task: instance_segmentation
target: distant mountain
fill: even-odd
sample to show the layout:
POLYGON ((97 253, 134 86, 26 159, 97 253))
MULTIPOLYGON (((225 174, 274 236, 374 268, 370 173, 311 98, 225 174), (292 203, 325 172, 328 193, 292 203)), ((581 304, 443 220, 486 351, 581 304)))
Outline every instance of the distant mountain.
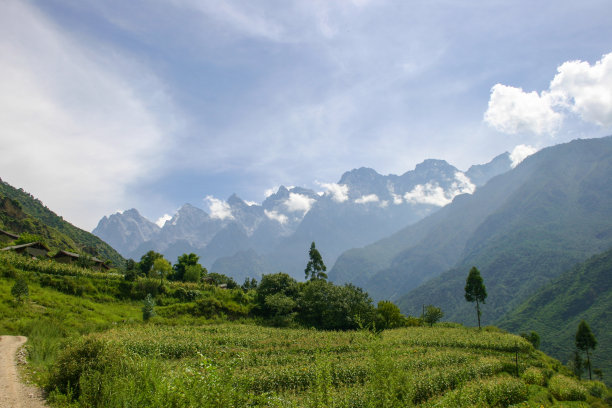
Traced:
POLYGON ((78 228, 69 223, 48 208, 40 201, 22 189, 16 189, 0 179, 0 229, 20 234, 25 232, 41 236, 52 249, 61 249, 97 257, 103 260, 109 260, 116 266, 123 267, 125 260, 108 244, 93 234, 78 228))
MULTIPOLYGON (((254 265, 265 265, 271 272, 284 271, 301 280, 311 241, 315 241, 327 264, 331 266, 339 255, 348 248, 365 245, 390 234, 402 227, 412 223, 450 203, 455 196, 473 192, 477 186, 461 171, 442 160, 427 160, 400 176, 394 175, 384 176, 369 168, 360 168, 344 173, 338 183, 324 186, 328 191, 321 193, 299 187, 288 188, 281 186, 260 205, 249 205, 234 194, 224 202, 216 202, 211 214, 187 204, 158 230, 149 222, 143 222, 133 210, 103 218, 93 232, 116 244, 124 256, 138 259, 150 249, 160 252, 173 262, 182 253, 194 252, 200 256, 203 263, 213 271, 233 276, 243 275, 248 268, 242 267, 250 262, 254 265)), ((490 177, 510 169, 510 161, 506 153, 489 164, 478 167, 478 183, 484 182, 490 177)), ((250 268, 253 274, 261 268, 250 268)))
MULTIPOLYGON (((595 256, 569 270, 547 284, 516 308, 503 317, 498 323, 500 327, 516 333, 527 332, 534 330, 541 336, 541 348, 547 353, 565 362, 569 360, 574 348, 574 341, 579 322, 584 319, 588 323, 598 342, 593 358, 593 367, 602 369, 604 373, 612 373, 612 331, 610 327, 612 320, 612 249, 595 256)), ((612 384, 612 377, 606 375, 608 385, 612 384)))
POLYGON ((390 268, 378 276, 379 282, 389 277, 400 280, 411 280, 411 275, 401 271, 413 270, 419 261, 425 266, 420 273, 436 277, 397 299, 402 311, 415 314, 426 304, 432 303, 443 308, 449 320, 474 324, 476 319, 472 305, 464 301, 463 290, 468 270, 475 265, 481 270, 489 296, 482 314, 485 324, 494 323, 506 313, 514 309, 541 287, 577 263, 612 246, 612 137, 597 139, 579 140, 545 149, 529 157, 513 170, 493 179, 473 196, 464 198, 445 208, 444 214, 448 222, 436 225, 440 232, 436 234, 430 227, 428 238, 433 239, 426 245, 437 249, 428 253, 422 251, 423 240, 418 242, 422 249, 416 250, 414 246, 395 257, 390 268), (432 263, 432 256, 449 266, 445 269, 429 267, 432 263))
POLYGON ((122 213, 118 213, 102 218, 92 233, 105 241, 115 248, 120 248, 122 255, 126 256, 141 244, 150 240, 160 232, 160 227, 141 216, 136 209, 130 209, 122 213))

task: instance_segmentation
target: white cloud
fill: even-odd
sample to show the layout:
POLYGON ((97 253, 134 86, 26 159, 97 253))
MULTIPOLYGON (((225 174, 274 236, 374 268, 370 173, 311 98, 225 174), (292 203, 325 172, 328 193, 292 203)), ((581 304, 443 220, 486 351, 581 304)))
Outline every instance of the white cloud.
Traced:
POLYGON ((532 146, 520 144, 515 147, 510 154, 510 158, 512 162, 511 165, 512 168, 516 167, 519 164, 527 157, 537 152, 539 150, 532 146))
POLYGON ((273 210, 272 211, 264 210, 265 215, 270 219, 278 222, 281 224, 286 224, 288 221, 288 217, 285 215, 273 210))
POLYGON ((550 83, 549 90, 544 90, 539 94, 535 91, 527 93, 520 88, 497 84, 492 89, 487 111, 484 116, 485 122, 499 131, 511 134, 522 132, 531 132, 539 135, 544 134, 554 134, 560 127, 567 112, 571 112, 579 116, 583 121, 591 123, 607 128, 612 126, 612 53, 608 53, 593 65, 583 61, 567 61, 557 68, 558 72, 550 83))
POLYGON ((165 224, 166 222, 172 219, 172 216, 168 214, 165 214, 159 218, 155 221, 155 225, 156 223, 161 229, 165 224))
POLYGON ((244 202, 249 206, 253 206, 258 205, 258 203, 253 201, 245 200, 244 202))
POLYGON ((557 104, 562 105, 581 117, 584 121, 596 124, 603 127, 612 127, 612 52, 603 57, 592 66, 588 62, 580 61, 568 61, 561 65, 550 86, 552 94, 558 98, 557 104))
POLYGON ((264 193, 265 198, 267 198, 276 193, 277 192, 279 187, 271 187, 273 188, 266 189, 264 193))
POLYGON ((0 130, 1 153, 0 172, 7 182, 30 191, 51 208, 78 225, 88 229, 95 226, 95 216, 122 206, 129 186, 155 173, 162 163, 161 154, 172 144, 164 137, 176 125, 175 111, 160 82, 151 72, 117 49, 109 49, 102 44, 76 37, 51 21, 27 1, 0 1, 0 130))
POLYGON ((348 200, 348 195, 349 189, 348 185, 344 185, 333 183, 319 183, 322 187, 326 189, 327 193, 331 195, 333 200, 337 202, 344 202, 348 200))
POLYGON ((208 206, 212 218, 221 219, 234 219, 234 216, 232 214, 230 205, 226 202, 209 195, 210 196, 206 196, 204 200, 208 206))
POLYGON ((288 199, 283 203, 287 209, 291 212, 300 212, 307 213, 311 208, 313 204, 316 200, 307 196, 295 193, 290 193, 288 199))
POLYGON ((389 203, 389 201, 388 200, 385 200, 381 201, 381 202, 379 206, 382 208, 384 208, 388 207, 389 203))
POLYGON ((495 129, 504 133, 514 134, 524 132, 531 132, 539 135, 544 133, 553 134, 557 131, 562 122, 563 116, 552 109, 553 97, 547 92, 543 92, 540 96, 536 91, 527 93, 520 88, 497 84, 491 90, 491 95, 484 120, 495 129))
POLYGON ((370 194, 368 195, 364 195, 354 201, 358 204, 363 204, 375 202, 379 202, 379 197, 375 194, 370 194))
POLYGON ((439 206, 444 206, 452 202, 453 198, 461 194, 472 194, 476 188, 475 186, 463 172, 455 172, 455 179, 448 190, 446 191, 437 183, 427 183, 423 185, 420 184, 416 186, 409 192, 405 193, 404 198, 408 203, 429 204, 439 206))

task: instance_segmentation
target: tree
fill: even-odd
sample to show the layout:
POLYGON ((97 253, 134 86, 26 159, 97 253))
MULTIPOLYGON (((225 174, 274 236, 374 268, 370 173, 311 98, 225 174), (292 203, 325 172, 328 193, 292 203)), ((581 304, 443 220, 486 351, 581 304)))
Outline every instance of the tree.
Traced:
POLYGON ((144 300, 144 304, 142 310, 143 315, 143 319, 144 321, 148 321, 151 317, 155 316, 155 310, 154 312, 155 302, 153 298, 149 292, 144 300))
POLYGON ((481 316, 480 303, 484 304, 487 296, 486 289, 482 278, 478 269, 475 266, 470 269, 466 282, 465 291, 465 297, 466 301, 471 302, 476 302, 476 308, 478 320, 478 326, 480 330, 481 325, 480 318, 481 316))
POLYGON ((21 302, 26 299, 25 298, 29 297, 29 290, 26 282, 24 278, 23 277, 19 277, 16 282, 11 289, 11 293, 15 298, 17 302, 21 302))
POLYGON ((597 342, 587 323, 583 319, 579 324, 575 339, 575 344, 577 349, 585 352, 587 356, 586 366, 588 367, 589 373, 589 380, 592 380, 591 369, 591 364, 589 350, 593 350, 597 347, 597 342))
POLYGON ((140 262, 137 264, 141 274, 148 277, 153 266, 154 261, 159 258, 163 258, 163 255, 152 250, 149 250, 146 254, 142 256, 140 262))
POLYGON ((584 367, 584 363, 580 354, 579 350, 575 350, 572 356, 573 358, 571 362, 570 361, 573 371, 578 377, 580 380, 584 367))
POLYGON ((176 263, 173 267, 174 272, 172 278, 173 280, 184 281, 184 276, 188 266, 199 266, 200 270, 200 275, 202 267, 198 264, 199 256, 193 253, 188 254, 184 254, 179 256, 176 263))
POLYGON ((185 270, 182 279, 182 281, 187 282, 200 282, 202 274, 203 268, 198 264, 194 265, 189 265, 185 267, 185 270))
POLYGON ((524 338, 532 344, 535 349, 538 349, 540 344, 540 338, 537 332, 533 331, 529 332, 531 333, 521 333, 520 336, 524 338))
POLYGON ((241 287, 245 292, 248 291, 252 289, 257 289, 258 285, 257 279, 256 278, 252 278, 246 277, 244 282, 242 286, 241 287))
POLYGON ((397 305, 390 301, 384 300, 378 302, 376 310, 376 329, 381 330, 402 327, 405 319, 397 305))
POLYGON ((423 318, 425 322, 430 324, 430 327, 433 327, 433 324, 439 321, 444 315, 444 314, 441 308, 436 307, 432 305, 428 305, 426 308, 423 318))
POLYGON ((160 278, 160 286, 163 282, 163 278, 169 274, 172 270, 172 267, 169 262, 162 257, 155 260, 151 269, 151 273, 154 277, 159 276, 160 278))
POLYGON ((277 312, 267 300, 267 298, 273 295, 280 294, 294 300, 298 297, 299 290, 297 281, 289 275, 285 273, 280 272, 275 274, 264 274, 259 285, 257 287, 255 301, 261 314, 265 317, 273 317, 277 312))
POLYGON ((305 270, 305 274, 306 280, 327 279, 326 268, 321 255, 315 246, 315 242, 312 242, 309 252, 309 261, 307 265, 305 270))

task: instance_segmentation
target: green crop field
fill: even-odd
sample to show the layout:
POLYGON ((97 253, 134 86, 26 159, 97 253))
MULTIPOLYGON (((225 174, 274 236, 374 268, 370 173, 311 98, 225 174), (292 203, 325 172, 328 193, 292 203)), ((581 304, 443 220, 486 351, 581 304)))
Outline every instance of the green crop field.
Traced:
POLYGON ((406 327, 379 332, 367 330, 329 331, 301 328, 275 328, 262 326, 261 321, 250 315, 254 293, 240 289, 222 290, 199 284, 186 284, 154 281, 156 287, 164 289, 158 296, 157 316, 146 322, 142 321, 142 288, 153 283, 146 279, 126 283, 121 277, 45 262, 28 261, 11 255, 0 257, 0 332, 28 336, 29 363, 24 373, 48 390, 48 402, 54 407, 492 407, 605 407, 610 400, 609 390, 600 382, 580 381, 558 361, 533 348, 526 340, 493 327, 478 329, 447 323, 426 327, 406 327), (29 288, 29 299, 21 304, 12 298, 11 289, 18 277, 26 278, 29 288), (215 316, 204 306, 215 303, 215 316))

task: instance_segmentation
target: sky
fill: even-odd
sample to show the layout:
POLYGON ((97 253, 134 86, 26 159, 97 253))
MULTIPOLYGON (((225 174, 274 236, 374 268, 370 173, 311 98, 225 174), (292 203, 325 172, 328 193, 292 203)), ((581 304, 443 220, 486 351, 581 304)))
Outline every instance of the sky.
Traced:
POLYGON ((463 171, 506 151, 519 158, 544 147, 576 139, 612 135, 612 4, 609 0, 558 1, 366 0, 39 0, 0 0, 0 178, 15 187, 25 189, 73 224, 91 231, 102 216, 135 207, 152 222, 187 203, 206 209, 235 193, 247 201, 262 202, 268 189, 294 185, 319 190, 338 181, 344 172, 364 166, 385 174, 402 174, 427 158, 444 159, 463 171))

